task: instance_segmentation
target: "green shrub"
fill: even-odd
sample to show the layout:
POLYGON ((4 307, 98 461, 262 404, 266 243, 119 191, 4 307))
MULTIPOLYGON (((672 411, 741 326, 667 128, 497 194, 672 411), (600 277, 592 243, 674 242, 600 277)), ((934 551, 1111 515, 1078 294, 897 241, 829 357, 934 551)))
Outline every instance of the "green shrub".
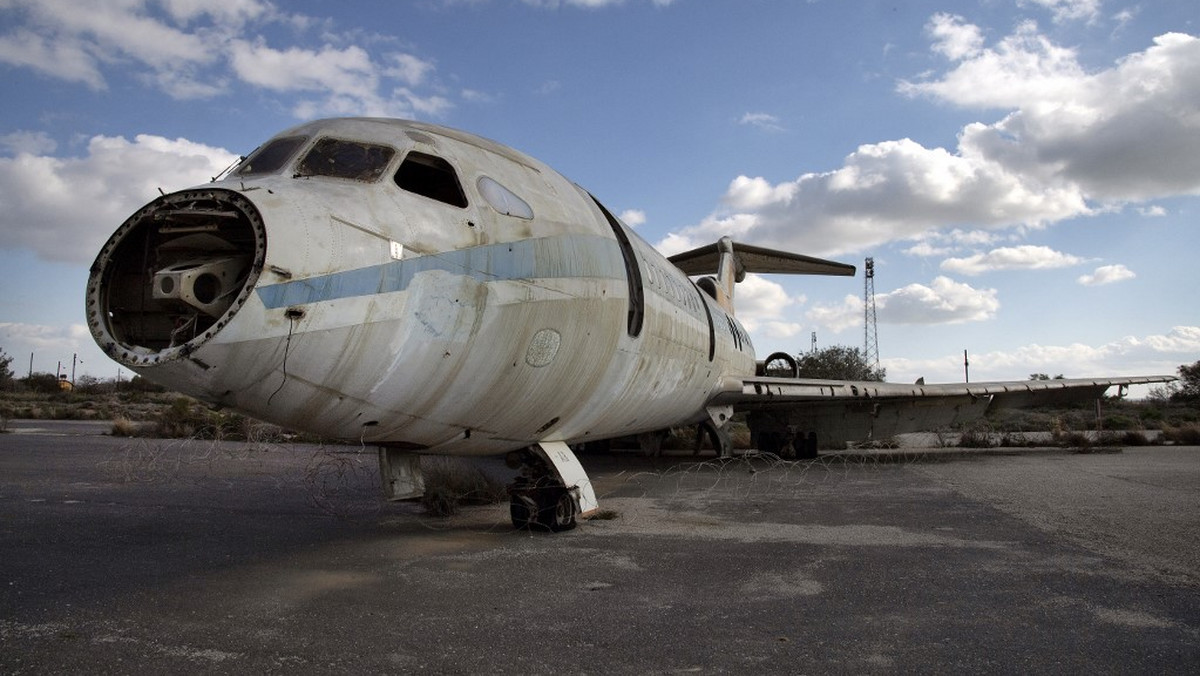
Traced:
POLYGON ((1111 414, 1103 417, 1101 427, 1104 430, 1122 430, 1139 429, 1142 427, 1140 423, 1122 414, 1111 414))

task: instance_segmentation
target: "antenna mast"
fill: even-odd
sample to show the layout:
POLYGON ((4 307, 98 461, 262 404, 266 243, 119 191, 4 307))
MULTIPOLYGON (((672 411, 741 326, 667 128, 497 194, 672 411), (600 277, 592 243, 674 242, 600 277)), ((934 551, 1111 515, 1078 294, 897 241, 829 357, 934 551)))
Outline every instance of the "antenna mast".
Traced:
POLYGON ((864 359, 876 370, 880 369, 878 341, 874 281, 874 265, 873 258, 867 257, 865 261, 864 288, 864 359))

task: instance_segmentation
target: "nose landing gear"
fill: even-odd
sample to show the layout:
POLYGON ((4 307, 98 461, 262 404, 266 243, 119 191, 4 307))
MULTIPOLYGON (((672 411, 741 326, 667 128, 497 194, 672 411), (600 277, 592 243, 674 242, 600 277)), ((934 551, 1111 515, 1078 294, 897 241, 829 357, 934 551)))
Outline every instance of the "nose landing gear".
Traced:
POLYGON ((521 472, 508 487, 510 502, 510 514, 514 528, 521 530, 535 530, 558 532, 573 529, 577 524, 577 516, 596 510, 595 496, 586 474, 568 447, 560 442, 547 442, 525 449, 510 453, 505 460, 511 468, 521 468, 521 472))
POLYGON ((535 454, 527 450, 511 452, 506 460, 510 467, 521 467, 521 472, 507 488, 510 499, 510 514, 514 528, 518 530, 541 530, 555 533, 575 528, 578 509, 568 490, 550 469, 549 465, 535 454))

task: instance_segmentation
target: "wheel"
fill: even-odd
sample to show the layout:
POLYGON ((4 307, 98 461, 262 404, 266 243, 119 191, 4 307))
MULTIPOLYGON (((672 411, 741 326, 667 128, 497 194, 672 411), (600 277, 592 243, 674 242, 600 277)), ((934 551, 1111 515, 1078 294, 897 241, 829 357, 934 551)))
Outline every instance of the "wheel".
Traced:
POLYGON ((789 441, 785 441, 782 445, 778 453, 779 457, 785 460, 795 460, 797 457, 796 442, 794 439, 789 441))
POLYGON ((783 448, 783 441, 781 437, 778 433, 765 431, 757 433, 757 447, 760 452, 779 455, 783 448))
POLYGON ((555 505, 553 522, 551 526, 551 531, 558 532, 573 529, 576 525, 576 517, 574 501, 569 493, 565 490, 560 493, 555 505))
POLYGON ((541 490, 539 497, 539 506, 536 518, 536 522, 539 527, 552 532, 559 532, 572 529, 576 525, 574 501, 565 489, 541 490))
POLYGON ((514 528, 518 530, 525 530, 531 527, 534 516, 537 512, 537 505, 532 499, 524 495, 512 495, 510 499, 510 515, 514 528))
POLYGON ((818 457, 818 438, 816 432, 808 432, 801 438, 797 438, 794 443, 798 445, 799 457, 806 459, 813 459, 818 457))

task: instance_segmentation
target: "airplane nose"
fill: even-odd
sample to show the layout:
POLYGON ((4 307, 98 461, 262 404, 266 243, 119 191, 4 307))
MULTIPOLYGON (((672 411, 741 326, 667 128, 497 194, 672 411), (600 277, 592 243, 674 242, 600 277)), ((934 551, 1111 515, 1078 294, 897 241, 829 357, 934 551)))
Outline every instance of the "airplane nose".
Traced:
POLYGON ((91 268, 87 290, 86 310, 89 327, 98 344, 114 359, 131 366, 152 365, 188 355, 227 325, 252 293, 266 256, 266 232, 259 209, 243 195, 222 188, 176 192, 156 199, 125 221, 104 245, 91 268))

